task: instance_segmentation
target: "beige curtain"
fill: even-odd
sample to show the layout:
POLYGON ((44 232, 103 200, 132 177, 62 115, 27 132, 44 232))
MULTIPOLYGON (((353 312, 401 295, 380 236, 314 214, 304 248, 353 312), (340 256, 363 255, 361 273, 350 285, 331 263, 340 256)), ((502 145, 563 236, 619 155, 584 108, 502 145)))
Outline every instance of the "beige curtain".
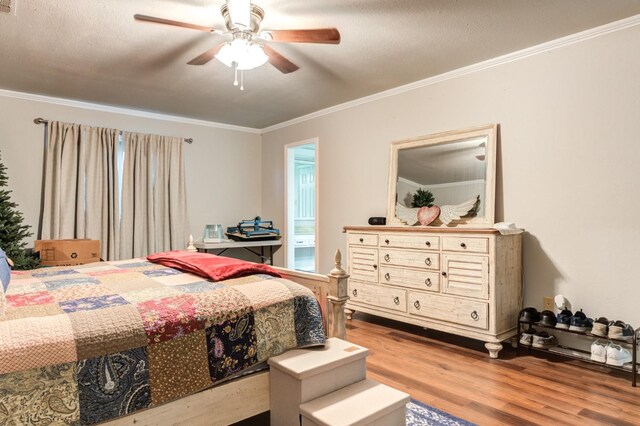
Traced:
POLYGON ((114 129, 106 129, 51 121, 48 126, 48 136, 45 160, 45 185, 43 197, 42 239, 61 239, 84 238, 101 240, 101 257, 106 260, 118 259, 119 242, 118 237, 118 166, 117 155, 118 131, 114 129))
POLYGON ((185 176, 182 139, 135 133, 123 132, 124 150, 124 161, 122 185, 122 216, 120 226, 120 255, 124 258, 130 258, 144 256, 155 252, 186 248, 188 228, 185 176))

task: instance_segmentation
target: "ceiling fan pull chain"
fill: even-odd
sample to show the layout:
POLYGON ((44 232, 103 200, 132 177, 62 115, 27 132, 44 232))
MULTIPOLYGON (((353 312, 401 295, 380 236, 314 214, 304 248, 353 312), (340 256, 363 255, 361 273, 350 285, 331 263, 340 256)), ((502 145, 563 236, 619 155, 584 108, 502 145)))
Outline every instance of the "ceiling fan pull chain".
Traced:
POLYGON ((242 70, 240 71, 241 81, 240 90, 243 91, 244 89, 244 70, 242 70))
POLYGON ((238 75, 237 62, 234 61, 233 63, 234 71, 234 81, 233 85, 236 86, 238 86, 238 75))

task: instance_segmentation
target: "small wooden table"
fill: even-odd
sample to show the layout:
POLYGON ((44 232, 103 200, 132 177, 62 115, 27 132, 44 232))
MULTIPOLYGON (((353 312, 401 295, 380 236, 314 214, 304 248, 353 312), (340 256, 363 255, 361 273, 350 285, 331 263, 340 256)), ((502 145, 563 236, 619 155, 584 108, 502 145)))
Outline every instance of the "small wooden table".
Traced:
POLYGON ((211 243, 195 242, 194 246, 201 252, 218 251, 213 254, 221 255, 229 249, 236 248, 242 248, 252 253, 260 258, 261 263, 268 263, 273 266, 273 254, 282 244, 282 240, 263 240, 261 241, 229 241, 218 243, 211 243), (259 252, 252 249, 257 247, 261 248, 259 252), (268 256, 265 255, 265 248, 268 248, 268 256))

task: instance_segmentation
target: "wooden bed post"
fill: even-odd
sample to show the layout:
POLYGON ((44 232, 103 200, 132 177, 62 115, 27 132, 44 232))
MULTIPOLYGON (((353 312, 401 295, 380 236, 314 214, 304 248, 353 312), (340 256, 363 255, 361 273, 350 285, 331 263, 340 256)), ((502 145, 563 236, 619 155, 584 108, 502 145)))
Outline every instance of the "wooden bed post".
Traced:
POLYGON ((349 299, 348 294, 348 280, 349 276, 341 266, 342 258, 340 250, 337 250, 335 254, 335 267, 329 272, 329 294, 327 298, 329 300, 331 309, 330 320, 331 324, 327 324, 330 328, 329 337, 336 337, 342 339, 346 339, 346 320, 344 306, 349 299))

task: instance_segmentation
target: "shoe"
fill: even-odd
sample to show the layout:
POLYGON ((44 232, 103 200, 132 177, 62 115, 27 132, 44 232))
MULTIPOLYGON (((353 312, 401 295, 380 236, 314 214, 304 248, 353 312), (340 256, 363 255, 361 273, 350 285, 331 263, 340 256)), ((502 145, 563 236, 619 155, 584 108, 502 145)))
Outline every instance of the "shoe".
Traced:
POLYGON ((609 320, 605 317, 601 317, 593 321, 591 334, 601 337, 607 337, 608 335, 608 330, 609 320))
POLYGON ((589 318, 581 311, 578 311, 571 317, 569 330, 577 332, 584 333, 588 332, 592 330, 592 326, 593 320, 589 318))
POLYGON ((557 346, 558 342, 555 336, 550 335, 546 332, 542 331, 542 332, 537 333, 533 336, 532 341, 532 346, 535 348, 544 349, 548 349, 557 346))
POLYGON ((548 310, 545 310, 540 313, 540 325, 548 327, 555 327, 557 322, 556 316, 552 311, 548 310))
POLYGON ((591 360, 599 362, 605 363, 607 358, 607 350, 609 342, 598 339, 592 343, 591 348, 591 360))
POLYGON ((560 312, 557 316, 557 322, 555 327, 559 329, 564 329, 568 330, 570 328, 571 318, 573 315, 571 311, 565 308, 565 309, 560 312))
POLYGON ((608 338, 613 339, 623 340, 629 342, 633 341, 633 337, 635 332, 632 326, 621 321, 616 321, 609 324, 608 338))
POLYGON ((521 312, 520 318, 520 322, 529 323, 535 323, 539 321, 540 319, 540 315, 536 308, 530 307, 526 307, 528 308, 524 308, 521 312))
POLYGON ((532 328, 531 328, 526 331, 521 332, 520 344, 523 346, 527 346, 528 347, 532 345, 532 343, 533 337, 536 332, 536 330, 532 328))
POLYGON ((611 343, 607 346, 606 357, 606 364, 616 366, 622 366, 626 363, 632 362, 632 357, 631 352, 627 349, 620 346, 616 344, 611 343))

